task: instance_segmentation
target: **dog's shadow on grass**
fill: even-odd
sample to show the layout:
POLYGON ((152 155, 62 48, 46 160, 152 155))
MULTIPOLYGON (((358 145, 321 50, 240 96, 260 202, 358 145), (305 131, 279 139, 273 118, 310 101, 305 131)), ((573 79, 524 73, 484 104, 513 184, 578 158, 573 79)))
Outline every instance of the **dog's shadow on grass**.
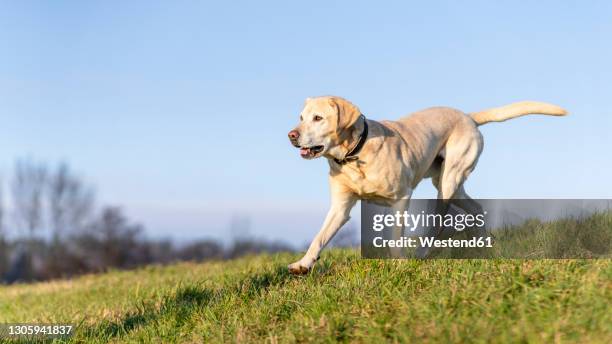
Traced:
POLYGON ((107 320, 95 326, 84 328, 80 334, 86 338, 109 339, 126 335, 139 328, 162 320, 167 322, 169 318, 174 324, 173 328, 177 329, 181 327, 193 313, 220 301, 228 294, 236 294, 248 300, 271 287, 281 285, 287 282, 291 277, 285 266, 277 266, 273 270, 249 275, 237 281, 219 289, 212 288, 201 285, 192 285, 180 287, 174 292, 166 296, 159 307, 145 303, 136 307, 137 309, 129 312, 117 320, 111 321, 107 320))

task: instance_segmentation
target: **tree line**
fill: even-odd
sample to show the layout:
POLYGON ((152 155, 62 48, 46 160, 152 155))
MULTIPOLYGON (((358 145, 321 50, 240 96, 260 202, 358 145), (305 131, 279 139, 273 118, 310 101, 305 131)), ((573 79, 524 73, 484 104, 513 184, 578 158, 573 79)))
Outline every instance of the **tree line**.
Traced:
POLYGON ((109 269, 129 269, 148 264, 163 264, 178 261, 201 261, 215 259, 228 259, 247 254, 263 252, 292 251, 292 246, 281 242, 271 242, 249 238, 237 238, 228 246, 214 240, 199 240, 183 245, 177 245, 166 239, 146 239, 144 226, 128 218, 120 206, 112 205, 97 205, 94 188, 78 175, 65 163, 51 165, 22 158, 15 163, 11 176, 0 182, 0 283, 24 282, 69 277, 81 274, 99 272, 109 269))

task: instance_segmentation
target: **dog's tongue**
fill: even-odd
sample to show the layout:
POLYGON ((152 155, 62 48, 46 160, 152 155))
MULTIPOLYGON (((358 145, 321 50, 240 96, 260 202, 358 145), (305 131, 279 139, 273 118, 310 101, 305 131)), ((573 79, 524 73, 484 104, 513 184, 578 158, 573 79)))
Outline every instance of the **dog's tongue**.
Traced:
POLYGON ((308 148, 300 148, 300 155, 303 157, 308 157, 310 152, 308 148))

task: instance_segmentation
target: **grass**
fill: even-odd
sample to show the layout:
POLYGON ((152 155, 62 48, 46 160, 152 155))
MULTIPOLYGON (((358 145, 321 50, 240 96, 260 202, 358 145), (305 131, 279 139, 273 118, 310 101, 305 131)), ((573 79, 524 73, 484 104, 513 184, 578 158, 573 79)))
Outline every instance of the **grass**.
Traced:
POLYGON ((559 259, 582 258, 612 258, 612 210, 594 213, 583 217, 572 217, 546 222, 535 219, 529 220, 520 225, 494 229, 493 234, 495 238, 495 242, 492 248, 472 249, 446 249, 440 252, 437 257, 454 258, 522 258, 535 259, 554 258, 559 259))
POLYGON ((105 274, 84 276, 76 279, 0 287, 0 323, 71 323, 78 326, 74 337, 56 342, 96 343, 117 342, 360 342, 393 342, 546 343, 552 342, 612 343, 612 270, 610 247, 612 235, 612 212, 603 212, 586 218, 562 220, 550 223, 531 221, 518 228, 510 228, 496 232, 495 255, 515 257, 599 257, 604 259, 523 260, 511 259, 363 260, 355 250, 328 250, 310 275, 303 277, 289 276, 285 265, 299 258, 297 254, 259 255, 224 262, 184 263, 168 266, 152 266, 133 271, 111 271, 105 274))
POLYGON ((289 276, 285 270, 285 265, 299 257, 293 254, 263 255, 230 261, 199 264, 184 263, 165 267, 149 267, 134 271, 113 271, 106 274, 86 276, 71 280, 0 287, 0 322, 71 322, 79 325, 72 342, 366 342, 378 342, 382 339, 393 342, 558 342, 607 343, 612 342, 612 266, 609 259, 586 260, 362 260, 354 250, 331 250, 326 252, 313 272, 305 277, 289 276))

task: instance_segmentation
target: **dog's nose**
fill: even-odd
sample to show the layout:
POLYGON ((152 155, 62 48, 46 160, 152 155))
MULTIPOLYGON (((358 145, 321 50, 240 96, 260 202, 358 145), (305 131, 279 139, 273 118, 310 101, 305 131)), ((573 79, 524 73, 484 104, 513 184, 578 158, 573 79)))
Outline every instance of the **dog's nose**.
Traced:
POLYGON ((298 139, 300 135, 298 131, 296 130, 291 130, 288 134, 289 139, 293 140, 297 140, 298 139))

